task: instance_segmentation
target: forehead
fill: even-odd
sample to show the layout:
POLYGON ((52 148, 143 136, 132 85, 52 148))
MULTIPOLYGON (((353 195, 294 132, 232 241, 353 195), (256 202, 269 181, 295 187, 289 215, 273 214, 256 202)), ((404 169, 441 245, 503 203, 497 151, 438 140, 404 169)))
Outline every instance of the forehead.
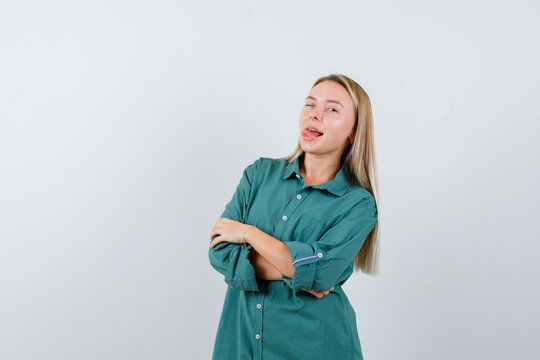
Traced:
POLYGON ((314 97, 319 101, 336 100, 343 104, 344 107, 353 106, 353 102, 351 97, 347 90, 341 85, 333 81, 323 81, 311 89, 308 96, 314 97))

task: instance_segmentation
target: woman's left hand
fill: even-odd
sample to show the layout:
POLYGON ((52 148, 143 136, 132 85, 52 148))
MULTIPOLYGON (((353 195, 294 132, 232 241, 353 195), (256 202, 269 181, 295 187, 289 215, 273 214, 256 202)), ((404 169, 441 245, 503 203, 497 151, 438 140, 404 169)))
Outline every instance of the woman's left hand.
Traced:
POLYGON ((211 240, 214 236, 218 235, 210 244, 211 249, 221 242, 228 242, 241 244, 244 242, 243 237, 244 232, 249 229, 252 225, 247 225, 231 219, 225 218, 220 218, 214 225, 211 231, 210 236, 211 240))

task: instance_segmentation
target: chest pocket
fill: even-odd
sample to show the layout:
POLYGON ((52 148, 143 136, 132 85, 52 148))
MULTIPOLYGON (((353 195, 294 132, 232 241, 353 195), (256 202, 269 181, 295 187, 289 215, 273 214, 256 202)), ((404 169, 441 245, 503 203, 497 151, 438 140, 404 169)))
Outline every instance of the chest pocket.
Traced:
POLYGON ((305 214, 301 216, 291 234, 292 240, 310 244, 318 240, 326 230, 326 225, 308 214, 305 214))

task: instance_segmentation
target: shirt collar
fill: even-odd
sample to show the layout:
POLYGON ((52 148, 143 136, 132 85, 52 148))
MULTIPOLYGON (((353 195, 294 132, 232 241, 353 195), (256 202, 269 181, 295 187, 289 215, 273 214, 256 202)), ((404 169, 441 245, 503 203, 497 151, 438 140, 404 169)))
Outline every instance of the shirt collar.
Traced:
MULTIPOLYGON (((351 184, 347 178, 347 172, 346 167, 344 163, 338 172, 333 180, 329 180, 321 184, 317 185, 311 185, 312 188, 321 189, 325 189, 330 192, 334 194, 339 196, 343 195, 351 184)), ((298 157, 291 163, 287 163, 283 171, 282 179, 289 179, 294 174, 300 175, 299 171, 299 167, 300 157, 298 157)))

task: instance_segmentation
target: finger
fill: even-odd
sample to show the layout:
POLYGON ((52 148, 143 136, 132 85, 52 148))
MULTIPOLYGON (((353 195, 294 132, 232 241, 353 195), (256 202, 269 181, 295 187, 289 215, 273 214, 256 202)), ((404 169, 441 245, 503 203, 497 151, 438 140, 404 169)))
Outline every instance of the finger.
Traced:
POLYGON ((221 223, 216 222, 214 226, 213 226, 211 230, 211 234, 210 237, 212 238, 217 234, 221 234, 221 233, 224 229, 223 224, 221 223))
POLYGON ((221 229, 223 226, 223 224, 219 222, 216 222, 213 226, 211 230, 215 231, 216 230, 221 229))
POLYGON ((211 248, 215 247, 216 245, 224 241, 222 239, 221 241, 221 236, 219 236, 211 242, 210 245, 211 248))
POLYGON ((316 297, 320 299, 321 298, 324 296, 321 291, 315 290, 316 289, 309 290, 302 288, 301 289, 303 290, 310 293, 316 297))
POLYGON ((226 222, 229 220, 225 218, 221 218, 219 219, 214 223, 213 228, 217 228, 221 227, 226 224, 226 222))
POLYGON ((221 233, 222 232, 218 230, 220 229, 213 228, 210 233, 210 238, 213 239, 216 235, 220 235, 221 233))

